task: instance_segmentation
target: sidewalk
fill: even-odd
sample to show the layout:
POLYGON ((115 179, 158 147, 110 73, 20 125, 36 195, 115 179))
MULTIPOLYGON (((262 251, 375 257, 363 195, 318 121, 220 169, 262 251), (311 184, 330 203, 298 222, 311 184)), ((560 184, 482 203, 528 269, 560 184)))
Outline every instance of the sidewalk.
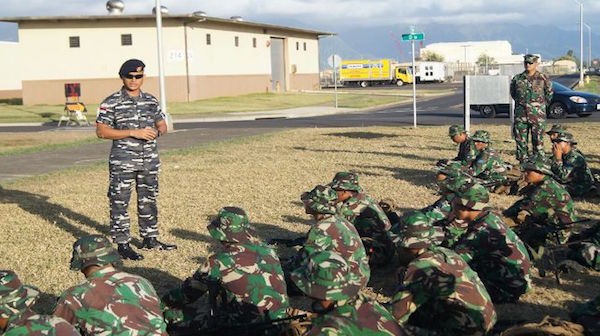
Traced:
MULTIPOLYGON (((271 110, 265 111, 239 112, 216 113, 206 117, 188 118, 173 118, 173 124, 189 123, 212 122, 241 121, 268 119, 299 118, 357 112, 358 111, 368 111, 370 108, 359 109, 355 108, 336 108, 332 106, 308 106, 286 109, 271 110)), ((2 127, 25 127, 50 126, 46 123, 38 122, 32 122, 28 123, 0 123, 0 132, 2 127)), ((66 130, 71 129, 82 129, 86 126, 62 126, 60 129, 66 130)), ((89 119, 93 125, 94 120, 89 119)), ((375 106, 379 108, 382 106, 375 106)))

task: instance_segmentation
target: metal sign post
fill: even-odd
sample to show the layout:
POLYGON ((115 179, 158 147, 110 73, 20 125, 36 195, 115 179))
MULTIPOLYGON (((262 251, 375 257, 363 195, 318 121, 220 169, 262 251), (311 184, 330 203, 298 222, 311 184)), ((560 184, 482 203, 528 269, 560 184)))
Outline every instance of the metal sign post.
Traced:
POLYGON ((412 55, 412 69, 413 105, 413 127, 417 129, 417 121, 416 98, 416 77, 415 54, 415 41, 424 39, 424 33, 414 33, 414 27, 411 27, 411 34, 402 34, 402 41, 411 41, 412 55))

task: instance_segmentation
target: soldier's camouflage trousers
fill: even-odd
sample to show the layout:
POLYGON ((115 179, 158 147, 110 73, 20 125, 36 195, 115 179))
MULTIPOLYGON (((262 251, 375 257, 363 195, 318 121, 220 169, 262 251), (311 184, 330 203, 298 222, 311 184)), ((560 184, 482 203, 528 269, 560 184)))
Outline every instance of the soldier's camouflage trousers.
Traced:
POLYGON ((136 188, 138 217, 139 229, 141 237, 158 237, 157 216, 157 208, 156 199, 159 191, 158 182, 158 172, 140 171, 136 172, 120 173, 110 172, 110 182, 107 197, 108 195, 110 206, 110 215, 111 223, 110 232, 114 242, 118 244, 122 243, 126 243, 131 240, 130 231, 130 218, 128 210, 133 184, 135 183, 136 188))
POLYGON ((531 135, 532 148, 533 154, 544 154, 543 145, 543 139, 546 123, 544 119, 542 118, 530 120, 518 118, 520 119, 515 119, 513 127, 513 134, 516 144, 516 156, 517 160, 521 161, 529 156, 528 151, 528 139, 531 135))

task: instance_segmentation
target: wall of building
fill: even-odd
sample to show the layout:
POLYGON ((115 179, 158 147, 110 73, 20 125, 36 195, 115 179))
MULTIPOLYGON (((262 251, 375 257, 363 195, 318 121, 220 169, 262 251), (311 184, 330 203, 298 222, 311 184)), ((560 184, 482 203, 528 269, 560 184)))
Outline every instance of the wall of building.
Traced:
POLYGON ((434 52, 443 56, 446 63, 476 63, 479 57, 484 54, 494 58, 496 62, 503 64, 510 63, 518 63, 522 62, 522 55, 512 55, 512 45, 507 41, 469 41, 465 42, 432 43, 421 49, 420 54, 422 56, 428 52, 434 52))
POLYGON ((15 98, 22 98, 21 88, 22 90, 21 79, 21 72, 20 68, 21 52, 20 44, 15 42, 4 42, 0 41, 0 65, 2 68, 2 74, 0 77, 0 99, 15 98))
MULTIPOLYGON (((281 37, 285 39, 286 87, 290 90, 315 89, 319 82, 318 40, 315 34, 287 30, 283 28, 245 25, 234 22, 184 22, 167 17, 163 18, 163 42, 166 83, 166 96, 169 101, 188 101, 213 97, 269 91, 271 70, 270 37, 281 37), (206 41, 210 34, 210 44, 206 41)), ((158 76, 156 31, 154 20, 125 18, 121 20, 89 20, 25 21, 20 24, 19 34, 22 56, 18 68, 24 64, 36 64, 36 67, 23 67, 22 77, 24 104, 60 103, 64 101, 64 83, 81 82, 83 102, 98 103, 109 93, 114 91, 121 85, 116 73, 122 62, 130 58, 138 58, 146 62, 146 90, 154 93, 153 84, 158 76), (131 34, 132 46, 121 45, 121 34, 131 34), (69 46, 69 37, 78 36, 80 47, 74 48, 69 46)))

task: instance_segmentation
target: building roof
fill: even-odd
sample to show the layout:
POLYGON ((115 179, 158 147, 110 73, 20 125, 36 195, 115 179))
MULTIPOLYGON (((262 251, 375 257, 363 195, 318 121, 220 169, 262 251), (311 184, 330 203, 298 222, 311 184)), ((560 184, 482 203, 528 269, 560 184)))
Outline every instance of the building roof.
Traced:
MULTIPOLYGON (((227 19, 215 17, 199 17, 192 14, 178 15, 162 14, 163 21, 168 20, 172 20, 181 21, 182 24, 200 21, 219 23, 234 24, 249 27, 269 28, 322 36, 338 35, 336 33, 307 29, 261 23, 232 19, 227 19)), ((29 22, 66 22, 70 21, 74 22, 79 21, 121 21, 130 20, 134 21, 139 20, 155 20, 155 15, 97 15, 95 16, 38 16, 16 17, 0 17, 0 22, 24 23, 29 22)))

